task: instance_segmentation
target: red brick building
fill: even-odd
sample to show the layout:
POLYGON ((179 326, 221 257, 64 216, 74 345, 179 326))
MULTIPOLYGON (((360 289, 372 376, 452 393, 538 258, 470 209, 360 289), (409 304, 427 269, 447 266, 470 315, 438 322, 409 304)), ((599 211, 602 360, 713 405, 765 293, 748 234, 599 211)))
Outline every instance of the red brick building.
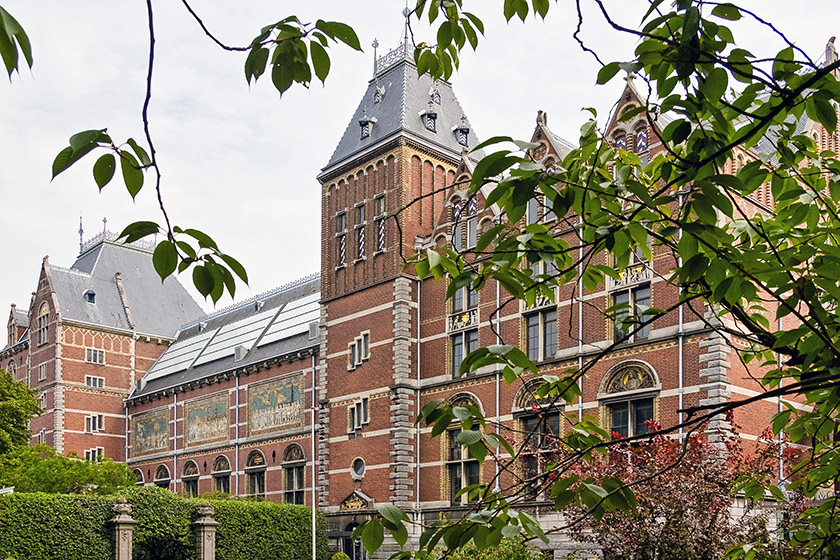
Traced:
MULTIPOLYGON (((760 371, 748 371, 733 351, 741 342, 722 338, 708 323, 715 320, 704 307, 677 306, 678 290, 666 280, 674 263, 672 255, 654 248, 650 261, 640 255, 622 277, 588 292, 579 283, 562 288, 555 303, 540 297, 533 306, 507 302, 504 288, 491 281, 478 294, 463 288, 447 301, 445 281, 419 280, 402 260, 420 250, 447 245, 466 251, 498 216, 495 208, 485 208, 483 195, 469 199, 465 188, 477 156, 466 154, 478 142, 449 83, 420 77, 404 45, 377 60, 374 75, 332 157, 318 176, 322 197, 322 262, 319 274, 186 325, 127 400, 130 416, 128 461, 141 481, 193 494, 213 490, 312 504, 326 514, 334 546, 357 558, 362 552, 348 538, 353 527, 375 511, 376 504, 394 503, 426 522, 467 509, 462 497, 454 496, 465 485, 494 479, 498 468, 492 457, 480 467, 456 442, 457 429, 431 439, 429 429, 413 425, 418 409, 431 400, 473 403, 513 438, 529 439, 531 446, 518 467, 498 480, 501 487, 526 486, 521 503, 536 510, 547 528, 559 522, 542 493, 528 488, 528 478, 544 467, 540 458, 546 435, 560 435, 586 414, 609 430, 630 436, 646 430, 645 419, 675 426, 682 418, 679 409, 759 394, 760 371), (614 343, 616 350, 593 365, 581 383, 582 397, 571 406, 542 408, 529 391, 533 378, 507 385, 496 368, 486 368, 464 378, 455 374, 462 359, 472 349, 501 342, 521 346, 546 375, 585 365, 614 343), (625 302, 638 328, 628 332, 605 315, 607 307, 625 302), (641 312, 651 306, 676 310, 648 325, 641 312)), ((660 149, 646 120, 608 125, 609 136, 616 145, 647 158, 660 149)), ((546 115, 540 111, 532 140, 540 144, 531 155, 547 166, 560 160, 573 146, 550 132, 546 115)), ((735 413, 745 439, 756 439, 780 404, 765 400, 735 413)), ((574 236, 574 230, 536 199, 523 220, 550 224, 557 235, 574 236)), ((760 189, 753 198, 738 201, 746 213, 767 211, 773 205, 768 189, 760 189)), ((801 127, 827 146, 840 145, 814 124, 803 120, 801 127)), ((629 80, 616 112, 640 101, 629 80)), ((728 172, 758 156, 758 152, 736 153, 728 172)), ((544 263, 537 263, 534 274, 552 274, 544 263)))
POLYGON ((127 245, 116 242, 116 235, 104 232, 81 246, 79 257, 69 269, 50 264, 48 257, 44 258, 36 287, 26 313, 13 305, 9 316, 7 345, 0 351, 0 366, 14 373, 15 378, 38 390, 44 412, 30 422, 34 443, 47 443, 63 453, 90 459, 106 456, 121 461, 125 460, 125 431, 126 419, 124 401, 137 382, 173 339, 180 325, 204 313, 174 277, 161 282, 151 263, 153 245, 138 243, 127 245))

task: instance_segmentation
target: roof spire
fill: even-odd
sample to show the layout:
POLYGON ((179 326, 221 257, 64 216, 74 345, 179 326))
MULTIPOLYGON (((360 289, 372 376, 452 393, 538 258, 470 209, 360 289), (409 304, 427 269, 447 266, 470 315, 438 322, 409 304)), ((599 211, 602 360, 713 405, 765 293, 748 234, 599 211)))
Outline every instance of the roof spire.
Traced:
POLYGON ((407 55, 410 43, 409 37, 410 31, 409 19, 412 12, 408 7, 408 0, 406 0, 406 5, 402 12, 405 19, 404 36, 404 47, 407 55))
POLYGON ((103 220, 103 234, 107 233, 107 217, 104 217, 103 220))
POLYGON ((80 254, 82 253, 83 249, 83 238, 84 232, 82 220, 82 215, 80 211, 79 230, 78 229, 79 236, 79 240, 80 254))
POLYGON ((379 45, 378 41, 375 37, 372 43, 373 50, 374 72, 374 76, 376 75, 377 71, 377 49, 379 45))

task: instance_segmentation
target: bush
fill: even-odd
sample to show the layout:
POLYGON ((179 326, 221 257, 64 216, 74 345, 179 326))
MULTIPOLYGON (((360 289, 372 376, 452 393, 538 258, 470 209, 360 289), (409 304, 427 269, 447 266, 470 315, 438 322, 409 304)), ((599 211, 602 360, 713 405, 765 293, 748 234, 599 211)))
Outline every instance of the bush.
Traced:
MULTIPOLYGON (((88 496, 14 493, 0 496, 0 558, 17 558, 21 560, 106 560, 113 557, 110 528, 107 523, 114 515, 112 508, 118 496, 88 496)), ((311 525, 311 510, 305 506, 226 499, 209 501, 215 510, 218 526, 216 556, 218 560, 299 560, 310 559, 311 525)), ((194 532, 191 525, 197 516, 197 508, 206 500, 185 498, 156 487, 136 487, 120 493, 132 506, 132 516, 138 523, 134 528, 133 560, 194 560, 196 556, 194 532)), ((325 519, 317 514, 318 559, 328 559, 325 519)))
POLYGON ((331 558, 331 560, 351 560, 349 556, 343 552, 336 552, 331 558))
POLYGON ((45 494, 15 494, 0 495, 0 558, 10 557, 28 560, 43 560, 59 558, 63 560, 104 560, 113 557, 113 547, 107 522, 113 515, 111 508, 117 498, 110 496, 76 496, 45 494))
POLYGON ((479 551, 472 541, 460 549, 455 550, 444 556, 445 551, 437 548, 435 558, 446 558, 446 560, 540 560, 553 557, 551 552, 538 549, 529 545, 519 538, 504 539, 496 546, 479 551))

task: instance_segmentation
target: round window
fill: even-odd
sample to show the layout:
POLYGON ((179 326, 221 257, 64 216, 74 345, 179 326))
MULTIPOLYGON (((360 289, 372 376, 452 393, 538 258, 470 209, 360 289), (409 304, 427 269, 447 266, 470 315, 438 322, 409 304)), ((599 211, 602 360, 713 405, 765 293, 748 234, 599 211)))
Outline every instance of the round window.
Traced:
POLYGON ((363 477, 365 470, 365 464, 364 460, 360 458, 356 458, 352 464, 352 469, 354 476, 359 477, 363 477))

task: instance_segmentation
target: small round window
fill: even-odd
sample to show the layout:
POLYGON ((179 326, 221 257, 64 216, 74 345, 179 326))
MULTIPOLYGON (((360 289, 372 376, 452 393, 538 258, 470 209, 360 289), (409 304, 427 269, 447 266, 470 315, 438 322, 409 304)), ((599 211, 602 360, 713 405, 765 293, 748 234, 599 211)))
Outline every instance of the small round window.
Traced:
POLYGON ((361 458, 356 458, 352 464, 352 471, 353 475, 357 478, 361 478, 365 472, 365 461, 361 458))

